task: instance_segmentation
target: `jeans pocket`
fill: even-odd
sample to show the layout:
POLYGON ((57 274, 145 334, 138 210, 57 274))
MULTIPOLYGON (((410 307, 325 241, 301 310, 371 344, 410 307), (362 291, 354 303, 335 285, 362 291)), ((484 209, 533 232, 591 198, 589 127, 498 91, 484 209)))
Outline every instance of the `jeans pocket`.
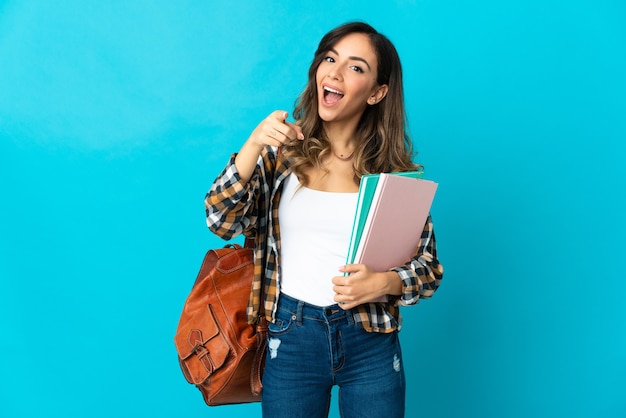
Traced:
POLYGON ((269 335, 274 336, 279 336, 288 333, 291 329, 294 322, 293 314, 283 311, 279 310, 276 315, 276 319, 274 323, 268 323, 268 331, 269 335))

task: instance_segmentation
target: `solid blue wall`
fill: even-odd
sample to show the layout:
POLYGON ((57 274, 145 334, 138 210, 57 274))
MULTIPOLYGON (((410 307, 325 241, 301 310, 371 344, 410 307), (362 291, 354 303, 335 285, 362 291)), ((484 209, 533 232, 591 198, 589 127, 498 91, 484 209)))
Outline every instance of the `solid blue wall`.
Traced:
POLYGON ((260 416, 259 404, 207 409, 196 389, 186 383, 178 367, 173 339, 180 311, 206 249, 224 244, 204 227, 203 196, 232 151, 237 150, 257 123, 275 108, 290 110, 306 81, 306 72, 319 38, 329 29, 348 20, 365 19, 394 40, 403 61, 410 126, 427 177, 440 183, 433 212, 441 259, 447 269, 443 284, 433 299, 403 310, 406 324, 401 334, 408 377, 409 417, 626 417, 626 312, 622 300, 626 290, 620 263, 625 247, 623 154, 626 150, 626 5, 618 0, 402 1, 296 2, 85 2, 68 0, 59 2, 0 1, 0 346, 0 417, 219 416, 260 416))

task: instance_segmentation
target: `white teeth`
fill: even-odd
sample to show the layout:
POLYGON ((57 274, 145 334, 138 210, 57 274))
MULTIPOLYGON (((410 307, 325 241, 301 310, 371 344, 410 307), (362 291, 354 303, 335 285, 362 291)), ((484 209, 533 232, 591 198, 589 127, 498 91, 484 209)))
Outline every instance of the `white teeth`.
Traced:
POLYGON ((328 91, 329 92, 341 95, 343 95, 343 93, 337 90, 330 88, 326 86, 324 86, 324 90, 328 91))

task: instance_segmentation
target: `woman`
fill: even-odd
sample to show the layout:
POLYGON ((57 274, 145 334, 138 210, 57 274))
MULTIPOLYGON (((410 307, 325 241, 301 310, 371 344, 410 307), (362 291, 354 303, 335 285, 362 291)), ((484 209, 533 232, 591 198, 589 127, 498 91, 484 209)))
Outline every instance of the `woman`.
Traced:
POLYGON ((275 111, 260 123, 214 183, 206 198, 207 224, 214 233, 226 239, 242 234, 256 237, 255 279, 248 307, 248 320, 253 323, 262 310, 270 323, 267 358, 263 379, 263 415, 269 417, 324 417, 328 415, 332 386, 339 385, 339 403, 342 417, 404 417, 405 381, 398 334, 401 324, 399 305, 410 305, 433 295, 442 278, 443 268, 437 258, 432 222, 429 216, 414 257, 405 264, 384 272, 374 271, 362 264, 340 266, 345 263, 355 209, 360 177, 366 173, 415 170, 410 139, 406 133, 401 66, 396 50, 387 38, 365 23, 356 22, 343 25, 327 33, 320 42, 309 71, 308 84, 298 100, 294 113, 295 123, 287 122, 287 112, 275 111), (387 303, 370 303, 382 296, 387 296, 387 303), (260 302, 260 286, 264 285, 264 302, 260 302))

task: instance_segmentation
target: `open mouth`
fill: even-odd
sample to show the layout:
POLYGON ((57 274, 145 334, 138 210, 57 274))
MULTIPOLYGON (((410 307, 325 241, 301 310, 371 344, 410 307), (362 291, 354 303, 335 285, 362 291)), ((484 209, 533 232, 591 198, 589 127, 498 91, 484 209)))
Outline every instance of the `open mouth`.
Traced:
POLYGON ((323 86, 323 100, 326 105, 331 106, 332 106, 339 102, 344 96, 344 95, 341 91, 331 88, 327 86, 323 86))

